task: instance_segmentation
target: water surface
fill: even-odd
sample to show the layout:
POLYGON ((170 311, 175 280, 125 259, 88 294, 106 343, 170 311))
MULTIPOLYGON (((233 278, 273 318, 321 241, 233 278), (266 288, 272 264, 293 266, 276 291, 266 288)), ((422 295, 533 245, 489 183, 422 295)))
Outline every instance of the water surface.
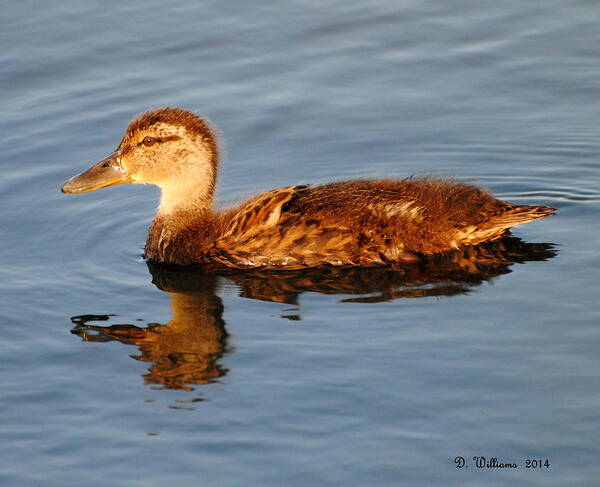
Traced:
POLYGON ((56 6, 27 1, 5 6, 0 22, 2 164, 0 222, 2 230, 0 379, 2 432, 0 484, 11 485, 215 485, 540 485, 592 484, 598 477, 599 352, 596 243, 600 204, 598 158, 599 5, 591 1, 489 4, 456 0, 451 2, 294 2, 278 5, 235 2, 64 2, 56 6), (516 228, 517 239, 431 263, 426 268, 295 275, 222 275, 148 267, 140 255, 158 195, 156 188, 126 185, 75 197, 59 194, 61 182, 112 152, 129 120, 143 110, 166 105, 183 106, 208 116, 221 128, 228 150, 219 175, 219 205, 274 187, 347 178, 439 174, 474 182, 513 202, 557 206, 558 216, 516 228), (519 464, 517 469, 477 469, 473 455, 519 464), (549 459, 550 468, 525 469, 525 459, 549 459), (456 469, 456 456, 465 456, 470 468, 456 469))

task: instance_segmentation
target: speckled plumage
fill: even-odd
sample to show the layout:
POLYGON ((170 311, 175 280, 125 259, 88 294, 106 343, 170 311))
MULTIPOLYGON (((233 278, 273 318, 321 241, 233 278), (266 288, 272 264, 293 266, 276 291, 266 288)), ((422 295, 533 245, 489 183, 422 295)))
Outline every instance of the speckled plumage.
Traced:
POLYGON ((300 268, 324 265, 359 266, 415 262, 420 254, 434 254, 501 238, 512 226, 554 214, 554 208, 542 206, 518 206, 496 199, 486 191, 473 186, 434 178, 337 182, 316 186, 299 185, 273 190, 256 196, 236 207, 220 211, 212 210, 212 199, 218 164, 218 149, 209 124, 190 112, 180 109, 163 108, 143 114, 130 124, 116 153, 120 170, 126 173, 132 182, 157 184, 162 189, 161 204, 150 228, 144 256, 151 261, 184 265, 197 263, 214 264, 237 268, 300 268))

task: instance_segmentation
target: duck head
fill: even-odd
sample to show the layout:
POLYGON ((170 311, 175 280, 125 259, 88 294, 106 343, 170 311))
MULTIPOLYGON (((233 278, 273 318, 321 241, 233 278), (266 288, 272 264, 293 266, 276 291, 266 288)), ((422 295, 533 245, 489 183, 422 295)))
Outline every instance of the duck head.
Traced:
POLYGON ((175 108, 160 108, 143 114, 136 118, 129 124, 119 145, 113 153, 84 172, 68 180, 62 187, 63 193, 82 193, 128 182, 136 184, 155 184, 161 188, 161 200, 158 212, 167 213, 186 205, 206 206, 211 205, 218 166, 218 152, 217 143, 209 122, 186 110, 175 108))

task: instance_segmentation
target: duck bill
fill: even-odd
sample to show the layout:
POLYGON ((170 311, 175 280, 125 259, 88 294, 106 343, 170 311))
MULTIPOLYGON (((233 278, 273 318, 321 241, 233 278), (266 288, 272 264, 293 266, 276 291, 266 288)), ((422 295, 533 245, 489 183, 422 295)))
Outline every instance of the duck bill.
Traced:
POLYGON ((132 182, 129 172, 121 168, 118 154, 113 152, 110 156, 94 165, 86 171, 73 177, 64 183, 61 189, 63 193, 83 193, 93 191, 100 188, 130 182, 132 182))

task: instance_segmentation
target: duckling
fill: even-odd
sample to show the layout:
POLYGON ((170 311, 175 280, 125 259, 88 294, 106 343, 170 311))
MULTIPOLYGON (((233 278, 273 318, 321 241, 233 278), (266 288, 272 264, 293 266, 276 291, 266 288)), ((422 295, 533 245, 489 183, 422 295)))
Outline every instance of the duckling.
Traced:
POLYGON ((487 191, 471 185, 431 177, 421 178, 341 181, 316 186, 296 185, 261 193, 232 208, 215 211, 213 203, 219 160, 218 144, 210 122, 182 108, 161 108, 141 114, 131 122, 115 152, 86 171, 68 180, 62 187, 63 193, 82 193, 122 183, 155 184, 161 189, 160 203, 148 234, 144 257, 153 262, 181 265, 210 264, 232 268, 256 268, 291 269, 323 266, 363 266, 417 263, 420 255, 437 254, 501 238, 513 226, 555 214, 555 209, 547 206, 519 206, 496 199, 487 191))

